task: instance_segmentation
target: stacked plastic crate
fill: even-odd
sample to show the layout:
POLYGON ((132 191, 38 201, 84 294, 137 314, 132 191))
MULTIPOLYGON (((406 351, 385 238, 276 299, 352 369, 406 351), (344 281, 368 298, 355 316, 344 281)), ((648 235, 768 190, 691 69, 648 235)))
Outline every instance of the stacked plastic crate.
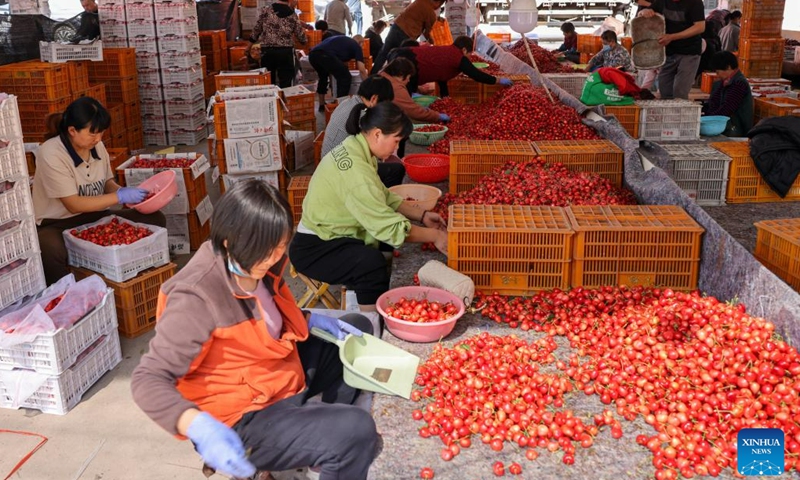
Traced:
POLYGON ((42 143, 47 132, 46 119, 50 114, 63 112, 72 100, 68 64, 54 63, 44 63, 37 60, 0 66, 0 92, 6 92, 17 96, 19 116, 22 118, 21 129, 27 143, 42 143))
POLYGON ((112 117, 111 132, 112 146, 116 148, 128 148, 133 151, 143 148, 141 108, 138 92, 138 74, 136 68, 136 57, 134 48, 122 47, 104 49, 104 59, 100 62, 89 62, 88 68, 89 74, 89 80, 91 84, 104 84, 106 88, 106 105, 112 117))
POLYGON ((784 41, 782 37, 782 29, 785 0, 744 0, 742 8, 742 18, 739 48, 740 69, 745 76, 760 78, 777 78, 781 76, 783 64, 784 48, 784 41))
POLYGON ((226 30, 200 31, 200 39, 201 53, 206 59, 206 68, 204 72, 205 78, 204 82, 206 99, 211 97, 216 90, 214 82, 214 78, 220 71, 227 70, 229 65, 226 35, 226 30))

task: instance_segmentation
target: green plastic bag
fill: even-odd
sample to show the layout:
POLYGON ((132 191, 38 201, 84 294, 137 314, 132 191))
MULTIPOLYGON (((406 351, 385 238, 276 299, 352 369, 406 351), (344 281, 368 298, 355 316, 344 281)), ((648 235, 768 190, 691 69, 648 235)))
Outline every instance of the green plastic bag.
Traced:
POLYGON ((616 85, 612 84, 603 83, 598 72, 594 72, 589 75, 584 84, 581 96, 580 101, 586 105, 592 106, 597 105, 612 105, 616 106, 631 105, 635 103, 633 97, 620 94, 616 85))

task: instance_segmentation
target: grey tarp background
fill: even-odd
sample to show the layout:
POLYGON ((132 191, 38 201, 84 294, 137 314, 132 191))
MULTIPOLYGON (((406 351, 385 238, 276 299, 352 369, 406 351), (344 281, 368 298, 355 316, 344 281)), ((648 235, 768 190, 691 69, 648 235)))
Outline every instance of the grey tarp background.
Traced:
MULTIPOLYGON (((723 301, 736 300, 747 305, 749 313, 766 318, 775 324, 777 332, 793 346, 798 349, 800 338, 800 295, 760 263, 710 216, 684 193, 662 168, 668 166, 670 162, 668 154, 656 145, 645 142, 650 149, 648 159, 658 167, 645 172, 637 149, 640 145, 638 140, 633 140, 612 116, 609 122, 590 114, 589 109, 603 113, 602 108, 593 109, 583 104, 548 79, 543 77, 545 85, 565 104, 598 120, 583 120, 586 124, 596 129, 600 135, 618 145, 624 152, 624 172, 625 182, 642 204, 667 205, 678 205, 684 208, 706 231, 703 237, 699 282, 700 290, 723 301)), ((533 84, 540 87, 541 83, 533 68, 495 45, 493 41, 478 32, 476 44, 476 52, 500 65, 508 73, 529 75, 533 84)))

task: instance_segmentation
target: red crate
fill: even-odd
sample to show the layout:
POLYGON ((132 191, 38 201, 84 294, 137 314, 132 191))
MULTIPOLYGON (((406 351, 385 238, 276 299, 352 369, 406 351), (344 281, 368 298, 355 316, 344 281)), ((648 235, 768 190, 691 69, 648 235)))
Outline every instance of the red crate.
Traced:
POLYGON ((291 178, 287 191, 287 197, 293 216, 295 227, 299 222, 302 215, 302 205, 304 197, 307 193, 309 184, 312 176, 296 176, 291 178))
POLYGON ((103 60, 99 62, 89 62, 88 69, 90 81, 102 81, 112 78, 123 78, 137 75, 136 56, 135 48, 103 48, 103 60))
POLYGON ((123 78, 119 78, 106 84, 106 95, 108 103, 113 105, 114 104, 124 103, 125 104, 134 103, 139 101, 139 92, 136 75, 123 78))

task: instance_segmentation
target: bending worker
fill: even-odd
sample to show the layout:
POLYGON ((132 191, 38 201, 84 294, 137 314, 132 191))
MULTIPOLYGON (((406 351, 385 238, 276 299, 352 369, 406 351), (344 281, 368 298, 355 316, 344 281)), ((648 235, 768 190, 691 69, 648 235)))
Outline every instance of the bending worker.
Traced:
POLYGON ((324 111, 325 98, 328 88, 328 78, 331 74, 336 80, 336 98, 347 97, 350 93, 352 78, 347 63, 354 59, 362 80, 366 79, 368 74, 365 67, 362 48, 363 38, 358 35, 352 38, 342 35, 335 35, 324 40, 312 49, 309 55, 309 62, 318 74, 318 81, 317 92, 319 96, 320 111, 324 111))
POLYGON ((433 42, 430 33, 438 18, 438 12, 446 0, 414 0, 395 20, 391 26, 380 54, 374 60, 374 64, 371 73, 376 74, 381 70, 388 59, 389 53, 394 49, 399 47, 403 41, 408 39, 415 40, 423 34, 432 44, 433 42))

